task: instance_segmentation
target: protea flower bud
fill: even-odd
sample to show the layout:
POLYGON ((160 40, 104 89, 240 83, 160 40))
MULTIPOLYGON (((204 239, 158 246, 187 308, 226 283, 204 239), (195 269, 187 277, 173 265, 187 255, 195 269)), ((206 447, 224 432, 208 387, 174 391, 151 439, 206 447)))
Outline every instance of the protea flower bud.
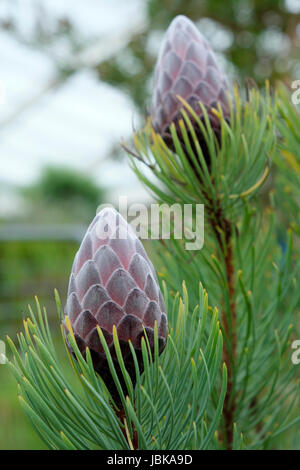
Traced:
MULTIPOLYGON (((178 95, 185 99, 202 120, 203 116, 199 101, 205 106, 213 129, 218 138, 220 127, 218 118, 211 112, 212 108, 217 108, 217 103, 220 103, 225 118, 229 119, 229 109, 227 96, 228 84, 225 76, 219 67, 214 54, 210 46, 192 22, 184 16, 180 15, 172 21, 165 35, 160 51, 155 70, 154 81, 154 90, 152 104, 152 110, 153 126, 156 132, 160 133, 168 145, 172 148, 172 140, 169 129, 173 121, 179 131, 178 120, 182 118, 180 111, 183 106, 176 96, 178 95)), ((201 144, 200 130, 196 129, 201 144)))
POLYGON ((112 393, 116 397, 116 392, 96 326, 100 326, 110 350, 120 380, 123 387, 124 385, 113 343, 113 327, 115 324, 124 361, 131 378, 135 382, 135 371, 134 364, 128 341, 132 342, 142 371, 141 339, 146 331, 152 353, 154 349, 154 325, 157 320, 159 347, 159 352, 163 350, 166 342, 167 326, 167 319, 165 306, 154 269, 141 243, 131 228, 118 212, 110 208, 105 208, 96 216, 88 229, 75 258, 71 273, 65 312, 68 317, 74 333, 77 345, 84 356, 87 346, 91 353, 95 370, 99 373, 112 393))

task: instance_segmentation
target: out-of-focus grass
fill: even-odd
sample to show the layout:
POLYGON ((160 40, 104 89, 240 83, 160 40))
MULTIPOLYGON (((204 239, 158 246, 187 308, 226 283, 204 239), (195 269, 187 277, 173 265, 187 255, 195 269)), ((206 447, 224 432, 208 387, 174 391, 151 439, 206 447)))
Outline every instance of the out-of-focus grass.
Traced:
MULTIPOLYGON (((42 305, 46 306, 52 325, 55 341, 62 345, 62 341, 57 341, 59 334, 57 316, 53 288, 58 288, 61 294, 63 304, 65 300, 68 280, 74 256, 78 248, 78 244, 73 242, 44 241, 38 242, 1 242, 0 247, 0 340, 5 340, 6 333, 16 342, 16 334, 23 328, 22 317, 28 315, 28 302, 34 309, 34 295, 37 294, 42 305)), ((17 395, 17 384, 7 365, 0 365, 0 449, 44 449, 45 446, 32 427, 19 403, 17 395)), ((10 360, 10 351, 7 349, 7 355, 10 360)), ((63 351, 61 356, 65 358, 63 351)))
POLYGON ((0 446, 0 450, 41 449, 45 449, 46 447, 35 432, 20 406, 17 395, 17 384, 7 365, 0 365, 0 446))
MULTIPOLYGON (((8 365, 0 365, 0 450, 27 450, 46 449, 47 447, 40 438, 27 418, 25 413, 19 403, 17 391, 17 383, 14 377, 11 373, 8 365)), ((71 384, 69 385, 80 394, 80 385, 69 361, 64 342, 62 338, 58 317, 50 323, 50 327, 60 365, 62 366, 66 379, 71 384)), ((11 351, 8 347, 6 353, 8 360, 12 359, 11 351)), ((34 302, 31 302, 32 308, 35 310, 34 302)), ((15 341, 16 346, 18 341, 15 341)))
POLYGON ((14 335, 15 330, 22 318, 23 312, 27 312, 27 305, 32 302, 34 295, 38 295, 41 303, 46 306, 50 317, 55 316, 55 305, 53 293, 54 287, 60 291, 63 303, 65 300, 69 276, 75 254, 78 248, 78 243, 73 242, 45 241, 19 241, 17 242, 4 242, 0 243, 0 336, 7 334, 14 335))

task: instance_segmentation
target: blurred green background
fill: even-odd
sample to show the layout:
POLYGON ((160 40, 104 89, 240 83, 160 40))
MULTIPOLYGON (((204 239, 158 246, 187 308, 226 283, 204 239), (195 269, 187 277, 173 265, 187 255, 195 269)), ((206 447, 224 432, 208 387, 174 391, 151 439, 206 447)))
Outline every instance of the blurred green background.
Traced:
MULTIPOLYGON (((94 0, 73 2, 42 1, 26 2, 26 13, 22 2, 10 0, 0 2, 0 38, 3 44, 0 55, 6 65, 4 78, 15 87, 9 96, 16 108, 0 105, 0 130, 2 134, 0 186, 0 341, 8 334, 14 339, 22 327, 22 318, 27 315, 27 303, 33 304, 35 294, 46 307, 54 330, 58 332, 53 289, 58 289, 64 302, 73 259, 81 239, 99 204, 116 200, 118 195, 131 194, 135 180, 123 175, 127 167, 126 158, 118 145, 123 129, 118 127, 126 117, 110 105, 111 119, 104 117, 107 122, 106 136, 82 127, 74 128, 65 153, 62 147, 50 152, 48 147, 56 137, 49 133, 48 142, 41 142, 41 134, 51 127, 45 120, 44 129, 38 128, 33 133, 25 127, 24 134, 19 134, 18 120, 28 111, 37 112, 36 124, 42 125, 38 117, 51 108, 51 103, 45 101, 41 110, 35 108, 48 92, 62 86, 63 93, 59 95, 69 113, 61 122, 56 140, 67 138, 64 131, 69 125, 68 118, 79 117, 86 106, 91 111, 91 122, 97 121, 97 117, 92 118, 93 111, 104 113, 100 105, 96 103, 92 85, 69 97, 66 85, 88 68, 95 82, 111 86, 129 100, 129 116, 134 111, 137 120, 144 116, 149 108, 154 64, 163 33, 172 18, 178 14, 185 14, 195 21, 202 32, 212 44, 231 79, 241 81, 250 75, 261 86, 267 77, 273 83, 278 79, 290 82, 300 77, 300 0, 200 0, 173 0, 129 1, 126 7, 121 0, 108 2, 94 0), (27 80, 11 65, 14 51, 8 59, 6 41, 12 41, 33 52, 33 61, 52 60, 50 78, 44 89, 23 103, 18 94, 27 80), (114 21, 120 14, 121 6, 134 23, 118 37, 113 30, 114 21), (86 136, 82 154, 78 152, 79 140, 86 136), (104 12, 112 19, 109 26, 105 25, 104 12), (96 141, 96 154, 90 159, 93 149, 89 145, 96 141), (34 160, 29 160, 32 152, 37 154, 34 160), (109 50, 112 35, 113 49, 109 50), (77 104, 76 113, 71 107, 77 104)), ((44 449, 43 444, 33 431, 18 403, 16 384, 5 365, 0 365, 0 449, 44 449)), ((134 195, 137 203, 147 197, 139 187, 134 195)), ((53 109, 53 121, 62 117, 53 109)), ((34 89, 37 78, 33 77, 30 87, 34 89)), ((100 123, 99 132, 106 126, 100 123)))
MULTIPOLYGON (((0 242, 0 329, 2 338, 7 334, 13 339, 22 328, 22 319, 28 315, 28 304, 34 305, 34 296, 38 295, 40 301, 47 309, 56 341, 59 336, 58 319, 54 297, 54 288, 58 289, 64 303, 68 283, 68 279, 74 256, 78 248, 80 239, 86 228, 86 222, 93 217, 95 208, 101 200, 101 191, 89 181, 77 174, 63 170, 52 169, 46 171, 39 183, 28 190, 24 196, 31 201, 31 218, 29 213, 25 224, 19 220, 18 224, 10 222, 9 228, 14 231, 11 240, 5 239, 0 242), (55 183, 54 188, 49 180, 55 174, 55 183), (78 218, 75 213, 78 207, 78 218)), ((33 431, 18 403, 16 383, 4 364, 0 368, 0 449, 24 449, 43 448, 43 444, 33 431)), ((6 223, 2 220, 0 226, 8 228, 6 223)), ((61 341, 57 344, 61 349, 61 341)))

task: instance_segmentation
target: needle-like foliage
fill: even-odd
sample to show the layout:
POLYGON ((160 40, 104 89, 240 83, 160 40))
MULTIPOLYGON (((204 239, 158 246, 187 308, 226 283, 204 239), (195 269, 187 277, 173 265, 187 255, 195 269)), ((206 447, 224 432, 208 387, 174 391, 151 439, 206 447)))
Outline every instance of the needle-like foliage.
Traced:
POLYGON ((278 204, 280 204, 282 221, 293 229, 298 236, 300 235, 300 105, 293 104, 290 93, 286 87, 280 85, 279 90, 279 107, 280 115, 278 121, 278 129, 280 133, 279 150, 276 161, 277 165, 276 180, 278 184, 278 190, 275 195, 278 200, 278 204))
POLYGON ((118 395, 117 400, 94 369, 91 350, 80 353, 69 318, 63 318, 58 293, 56 299, 61 322, 66 322, 67 340, 74 357, 65 349, 74 368, 71 380, 54 346, 45 311, 36 300, 36 315, 30 307, 30 316, 24 323, 24 332, 18 335, 19 348, 8 338, 13 355, 10 367, 19 384, 19 399, 33 425, 49 447, 55 449, 264 449, 278 446, 277 437, 299 422, 297 367, 291 361, 292 352, 291 343, 296 336, 296 314, 300 304, 300 295, 297 283, 300 264, 295 252, 292 231, 285 228, 290 225, 299 234, 300 134, 299 115, 284 88, 272 97, 267 83, 264 93, 252 88, 243 102, 236 87, 232 100, 228 94, 230 117, 225 118, 220 105, 208 113, 202 103, 201 119, 189 104, 180 97, 182 119, 170 125, 171 146, 155 131, 149 118, 145 128, 134 135, 134 149, 129 150, 133 170, 160 202, 179 206, 205 204, 204 246, 196 250, 185 250, 197 218, 195 212, 184 231, 185 239, 174 237, 156 242, 160 261, 160 277, 163 281, 169 332, 165 350, 159 355, 157 323, 154 328, 154 355, 145 332, 141 345, 143 366, 141 374, 135 348, 129 343, 136 374, 136 385, 132 381, 124 362, 115 326, 113 332, 114 349, 123 379, 122 385, 103 332, 98 326, 98 333, 118 395), (219 121, 217 136, 211 124, 211 112, 219 121), (207 291, 213 308, 209 308, 207 291))
MULTIPOLYGON (((229 124, 223 117, 221 107, 214 111, 220 120, 221 138, 216 138, 206 111, 203 106, 204 121, 199 119, 192 108, 183 99, 182 119, 179 123, 180 133, 171 125, 174 152, 154 130, 149 119, 145 128, 134 136, 135 148, 130 152, 132 166, 137 175, 161 203, 178 205, 205 203, 205 240, 203 248, 197 251, 185 251, 186 240, 161 240, 161 275, 176 293, 183 278, 191 290, 191 300, 197 295, 196 282, 201 281, 209 293, 212 303, 218 307, 224 340, 223 357, 228 369, 228 384, 219 436, 220 448, 234 448, 236 427, 242 433, 245 448, 269 448, 272 444, 272 439, 300 420, 294 406, 299 388, 295 377, 297 368, 291 362, 290 344, 300 298, 296 283, 298 267, 293 254, 292 235, 287 235, 283 252, 276 234, 276 208, 271 197, 266 204, 261 194, 277 150, 278 131, 276 125, 278 114, 277 96, 272 97, 267 83, 264 94, 253 88, 244 103, 236 87, 229 124), (197 136, 201 132, 209 153, 209 165, 204 157, 197 136), (151 176, 145 167, 151 168, 151 176)), ((296 149, 299 136, 299 125, 286 144, 296 149)), ((297 114, 290 106, 282 111, 288 120, 287 112, 297 114)))
MULTIPOLYGON (((162 355, 158 355, 158 344, 157 327, 155 334, 155 351, 153 360, 146 335, 142 342, 144 373, 140 375, 135 350, 131 345, 132 356, 137 370, 137 382, 134 388, 124 365, 116 331, 114 329, 114 341, 119 363, 127 386, 127 394, 123 393, 106 341, 100 329, 99 334, 122 404, 122 413, 117 408, 104 383, 94 370, 90 353, 87 348, 85 361, 76 344, 70 323, 68 339, 75 353, 77 361, 69 355, 73 368, 73 380, 68 378, 53 343, 46 312, 36 298, 36 313, 29 307, 30 316, 24 321, 24 332, 18 335, 19 351, 12 341, 7 338, 14 357, 9 365, 19 385, 19 400, 30 420, 45 443, 52 449, 199 449, 215 448, 216 444, 215 434, 221 415, 226 389, 226 366, 221 372, 222 340, 217 311, 208 307, 208 295, 200 285, 198 305, 190 307, 187 291, 183 283, 183 299, 177 294, 173 300, 167 298, 166 288, 165 296, 168 307, 170 329, 166 348, 162 355)), ((60 300, 56 292, 57 307, 61 317, 60 300)))

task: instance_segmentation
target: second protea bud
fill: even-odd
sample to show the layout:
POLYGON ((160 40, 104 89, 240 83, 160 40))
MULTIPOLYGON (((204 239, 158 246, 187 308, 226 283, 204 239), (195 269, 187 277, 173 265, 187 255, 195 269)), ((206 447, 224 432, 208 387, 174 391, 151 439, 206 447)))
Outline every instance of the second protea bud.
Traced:
MULTIPOLYGON (((198 102, 202 102, 207 111, 211 125, 217 137, 219 137, 220 127, 219 120, 212 111, 213 108, 217 109, 219 102, 225 118, 229 120, 230 114, 227 95, 228 85, 226 78, 217 63, 216 58, 209 44, 190 20, 181 14, 172 21, 165 35, 160 51, 155 70, 154 83, 154 90, 152 104, 152 111, 153 125, 156 132, 160 133, 168 145, 172 148, 172 140, 170 132, 170 124, 174 122, 180 137, 178 122, 182 117, 181 112, 183 105, 178 99, 177 95, 183 98, 193 109, 199 117, 203 120, 203 112, 198 102)), ((201 143, 202 138, 200 130, 196 129, 197 135, 201 143)))
POLYGON ((142 245, 131 228, 118 212, 106 207, 95 218, 88 229, 75 258, 70 278, 68 296, 65 311, 73 330, 77 344, 84 356, 87 346, 90 350, 95 370, 100 374, 114 397, 118 398, 113 380, 110 373, 105 353, 98 334, 97 325, 101 328, 112 356, 120 382, 124 389, 124 383, 115 351, 113 339, 113 329, 115 325, 125 365, 134 383, 135 381, 135 370, 133 358, 129 345, 129 339, 135 349, 141 372, 143 368, 142 364, 141 341, 145 331, 153 354, 154 348, 154 326, 156 320, 158 329, 159 353, 163 350, 166 342, 167 328, 167 318, 164 302, 153 266, 142 245))

